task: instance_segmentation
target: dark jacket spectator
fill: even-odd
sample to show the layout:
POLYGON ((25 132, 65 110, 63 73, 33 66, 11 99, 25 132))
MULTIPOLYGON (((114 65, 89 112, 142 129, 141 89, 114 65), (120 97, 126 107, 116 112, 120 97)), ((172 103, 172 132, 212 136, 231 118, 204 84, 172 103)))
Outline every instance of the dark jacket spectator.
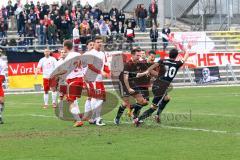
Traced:
POLYGON ((139 18, 140 31, 145 32, 146 30, 146 20, 144 19, 146 19, 148 15, 147 11, 144 7, 144 6, 143 4, 139 10, 138 16, 139 18))
POLYGON ((141 5, 139 4, 138 4, 135 10, 135 15, 134 15, 136 19, 137 25, 140 26, 139 21, 140 23, 139 16, 139 10, 141 9, 141 5))
POLYGON ((109 21, 110 20, 110 16, 108 12, 103 12, 102 14, 104 22, 105 21, 109 21))
POLYGON ((35 36, 35 26, 32 24, 30 18, 26 24, 26 30, 25 28, 26 32, 26 38, 27 36, 26 41, 27 45, 33 45, 33 39, 35 36))
POLYGON ((117 8, 112 8, 109 13, 110 17, 114 17, 112 16, 118 17, 119 12, 117 8))
POLYGON ((123 22, 121 23, 124 24, 126 16, 125 18, 125 15, 122 10, 121 10, 117 17, 118 21, 119 21, 123 22))
POLYGON ((131 23, 131 27, 134 28, 136 27, 136 20, 133 18, 129 18, 127 19, 125 24, 126 24, 128 27, 129 23, 131 23))
POLYGON ((116 32, 117 34, 118 28, 118 22, 115 16, 113 16, 111 22, 111 32, 116 32))
POLYGON ((123 24, 120 20, 119 22, 118 26, 117 30, 118 28, 117 32, 118 34, 122 34, 123 35, 125 31, 124 22, 123 24))
POLYGON ((57 28, 55 24, 54 25, 54 21, 51 21, 51 24, 48 26, 47 31, 48 44, 51 45, 55 45, 56 43, 57 32, 57 28))
POLYGON ((159 34, 158 36, 158 31, 155 25, 154 24, 150 31, 150 37, 152 44, 152 48, 153 50, 157 50, 157 44, 158 38, 159 34))

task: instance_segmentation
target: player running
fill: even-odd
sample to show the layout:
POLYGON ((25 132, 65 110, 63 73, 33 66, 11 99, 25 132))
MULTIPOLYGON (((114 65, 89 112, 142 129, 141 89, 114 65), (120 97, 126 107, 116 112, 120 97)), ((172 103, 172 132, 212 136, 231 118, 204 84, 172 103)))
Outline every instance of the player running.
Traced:
MULTIPOLYGON (((118 110, 117 115, 114 120, 114 124, 119 125, 120 123, 120 119, 125 109, 128 107, 134 108, 133 116, 134 115, 136 119, 136 117, 139 112, 144 105, 145 107, 148 103, 141 93, 139 86, 139 82, 145 82, 136 77, 137 73, 143 72, 142 67, 143 66, 140 62, 141 54, 142 54, 140 49, 136 48, 131 51, 132 59, 126 63, 124 65, 124 69, 121 73, 119 77, 119 81, 120 91, 122 98, 123 101, 121 105, 118 110), (130 102, 130 96, 131 96, 136 100, 136 104, 131 105, 130 102)), ((148 78, 145 75, 144 78, 148 78)))
MULTIPOLYGON (((43 108, 45 109, 48 108, 49 95, 48 94, 50 90, 50 74, 52 73, 56 66, 57 61, 54 57, 50 56, 50 51, 49 49, 45 49, 44 52, 45 57, 41 58, 39 62, 35 71, 35 78, 36 80, 37 76, 41 69, 42 69, 43 77, 44 95, 44 104, 43 108)), ((57 93, 55 89, 53 87, 52 92, 52 102, 53 108, 56 108, 56 103, 57 93)))
POLYGON ((94 120, 97 126, 104 126, 105 124, 103 122, 101 117, 102 105, 106 98, 106 94, 105 89, 103 82, 103 77, 108 77, 109 73, 110 73, 109 69, 107 65, 107 59, 105 53, 101 51, 102 45, 102 38, 97 36, 94 40, 94 48, 90 51, 84 54, 88 56, 88 60, 87 65, 88 63, 88 68, 85 75, 85 80, 89 86, 90 93, 91 99, 91 109, 93 110, 94 120))
POLYGON ((3 117, 2 113, 3 115, 4 105, 4 91, 2 85, 2 84, 5 79, 5 70, 7 67, 6 61, 5 63, 2 59, 2 55, 0 52, 0 124, 1 124, 5 123, 3 121, 3 117))
MULTIPOLYGON (((172 81, 176 75, 179 69, 187 60, 189 56, 189 52, 185 52, 184 58, 180 61, 176 61, 176 59, 178 55, 178 50, 176 49, 172 49, 169 53, 169 59, 165 59, 161 60, 157 63, 154 64, 145 71, 146 72, 140 73, 136 76, 139 77, 149 75, 151 71, 160 66, 164 66, 165 70, 164 75, 161 69, 159 72, 159 74, 156 80, 154 81, 152 89, 154 96, 151 107, 147 110, 139 117, 134 120, 135 125, 139 127, 140 122, 150 116, 155 110, 159 108, 159 114, 162 112, 168 102, 169 102, 170 98, 167 94, 167 90, 172 81)), ((190 46, 187 47, 190 48, 190 46)))

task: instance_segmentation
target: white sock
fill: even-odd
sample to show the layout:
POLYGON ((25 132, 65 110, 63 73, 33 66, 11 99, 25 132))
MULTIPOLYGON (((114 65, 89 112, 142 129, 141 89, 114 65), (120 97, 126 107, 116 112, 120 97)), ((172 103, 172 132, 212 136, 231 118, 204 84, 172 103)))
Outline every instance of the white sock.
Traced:
POLYGON ((48 105, 48 98, 49 100, 48 94, 45 94, 44 92, 44 105, 48 105))
POLYGON ((0 107, 0 118, 2 118, 2 114, 4 106, 1 102, 0 107))
POLYGON ((87 99, 85 103, 85 113, 90 112, 92 110, 91 105, 91 100, 87 99))
POLYGON ((102 108, 103 100, 95 99, 94 97, 93 101, 94 107, 95 119, 93 120, 97 120, 101 119, 101 114, 102 108))
POLYGON ((78 101, 79 100, 75 100, 74 102, 74 106, 78 108, 79 108, 78 101))
POLYGON ((52 103, 55 103, 56 105, 57 93, 58 92, 52 92, 52 103))
POLYGON ((69 111, 72 113, 73 117, 76 121, 81 121, 81 118, 79 116, 80 112, 79 107, 77 107, 74 103, 74 107, 69 111))

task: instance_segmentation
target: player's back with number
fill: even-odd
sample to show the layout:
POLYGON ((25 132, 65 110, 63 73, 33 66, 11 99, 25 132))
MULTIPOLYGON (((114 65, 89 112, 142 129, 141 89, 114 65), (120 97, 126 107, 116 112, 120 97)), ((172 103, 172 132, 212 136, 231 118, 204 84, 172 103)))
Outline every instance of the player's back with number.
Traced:
POLYGON ((181 61, 178 61, 170 59, 163 59, 158 62, 162 69, 163 67, 164 69, 164 73, 161 72, 159 75, 159 79, 162 80, 167 81, 171 83, 172 81, 175 77, 179 69, 184 63, 181 59, 181 61))

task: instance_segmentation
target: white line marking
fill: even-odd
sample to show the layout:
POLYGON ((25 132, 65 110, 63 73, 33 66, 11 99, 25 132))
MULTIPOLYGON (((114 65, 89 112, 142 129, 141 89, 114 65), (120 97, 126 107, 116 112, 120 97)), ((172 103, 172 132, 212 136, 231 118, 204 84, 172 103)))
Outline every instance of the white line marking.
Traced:
MULTIPOLYGON (((239 137, 240 133, 240 132, 232 132, 221 130, 216 130, 200 128, 181 127, 177 127, 164 125, 160 125, 152 123, 144 123, 144 125, 152 126, 156 126, 168 129, 187 130, 185 131, 197 131, 213 133, 227 134, 238 135, 239 137)), ((19 115, 8 115, 8 117, 10 117, 27 116, 37 117, 46 118, 58 118, 55 116, 42 115, 34 114, 21 114, 19 115)), ((123 124, 129 124, 133 125, 133 123, 132 122, 128 122, 124 121, 126 122, 120 122, 123 124)), ((103 121, 105 122, 113 124, 113 121, 103 121)))

